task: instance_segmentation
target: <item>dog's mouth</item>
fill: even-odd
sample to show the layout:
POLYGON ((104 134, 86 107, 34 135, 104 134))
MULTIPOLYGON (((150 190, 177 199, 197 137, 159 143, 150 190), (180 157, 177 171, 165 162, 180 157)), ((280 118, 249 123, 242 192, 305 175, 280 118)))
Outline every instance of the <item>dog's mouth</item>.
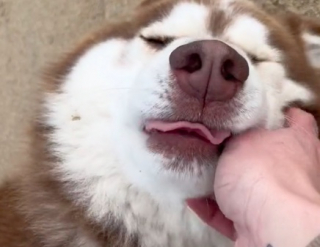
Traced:
POLYGON ((218 130, 212 130, 208 129, 205 125, 199 123, 183 122, 185 121, 177 122, 172 122, 154 121, 150 121, 146 124, 145 128, 148 133, 154 132, 163 133, 169 133, 178 135, 182 135, 186 137, 197 138, 210 143, 213 145, 219 145, 232 134, 230 131, 218 130))
POLYGON ((216 130, 210 129, 202 123, 195 123, 183 121, 173 122, 169 122, 158 120, 151 120, 146 122, 145 127, 145 131, 149 136, 148 142, 150 147, 156 152, 160 152, 168 156, 173 157, 175 156, 183 159, 188 158, 192 160, 199 158, 212 158, 217 156, 219 150, 219 146, 227 139, 231 136, 231 131, 223 130, 216 130))

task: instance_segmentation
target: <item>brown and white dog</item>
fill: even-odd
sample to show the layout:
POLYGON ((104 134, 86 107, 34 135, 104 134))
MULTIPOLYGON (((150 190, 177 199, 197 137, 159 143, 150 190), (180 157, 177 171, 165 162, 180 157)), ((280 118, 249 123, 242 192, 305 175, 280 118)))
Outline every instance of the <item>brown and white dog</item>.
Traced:
POLYGON ((34 154, 29 173, 20 181, 9 182, 0 189, 0 247, 197 247, 231 246, 232 244, 204 224, 186 208, 185 199, 211 195, 215 166, 221 147, 226 139, 251 128, 264 127, 270 129, 282 127, 285 119, 283 110, 291 104, 298 104, 317 116, 320 110, 319 96, 320 80, 317 76, 317 69, 320 65, 320 26, 314 21, 292 14, 271 15, 249 1, 233 0, 147 0, 138 8, 137 13, 131 20, 112 25, 90 37, 51 70, 46 78, 47 90, 44 96, 43 109, 35 128, 34 154))

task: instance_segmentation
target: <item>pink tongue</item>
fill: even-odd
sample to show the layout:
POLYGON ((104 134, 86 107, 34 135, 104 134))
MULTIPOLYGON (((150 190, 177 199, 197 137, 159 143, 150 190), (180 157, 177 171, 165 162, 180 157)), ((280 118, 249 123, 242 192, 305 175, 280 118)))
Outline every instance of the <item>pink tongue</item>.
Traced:
POLYGON ((182 122, 173 122, 173 123, 158 121, 149 121, 146 125, 146 131, 151 132, 149 131, 156 130, 157 130, 161 132, 167 132, 177 130, 184 130, 188 132, 193 132, 205 138, 209 141, 214 145, 218 145, 220 144, 227 138, 231 135, 231 131, 225 131, 211 130, 211 131, 203 125, 198 123, 182 122))

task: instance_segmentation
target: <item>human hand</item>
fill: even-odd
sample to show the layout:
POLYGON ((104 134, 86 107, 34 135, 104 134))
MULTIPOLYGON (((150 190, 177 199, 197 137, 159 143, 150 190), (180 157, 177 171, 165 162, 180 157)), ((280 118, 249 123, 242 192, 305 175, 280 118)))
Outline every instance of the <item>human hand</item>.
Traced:
POLYGON ((196 212, 202 220, 235 241, 238 247, 265 246, 272 241, 277 243, 281 246, 306 246, 320 231, 320 143, 317 138, 318 132, 314 118, 310 114, 298 109, 290 109, 287 115, 288 127, 274 131, 262 130, 255 130, 233 138, 227 145, 218 163, 214 185, 216 201, 205 199, 196 199, 188 200, 189 207, 196 212), (292 234, 297 234, 293 242, 292 234))

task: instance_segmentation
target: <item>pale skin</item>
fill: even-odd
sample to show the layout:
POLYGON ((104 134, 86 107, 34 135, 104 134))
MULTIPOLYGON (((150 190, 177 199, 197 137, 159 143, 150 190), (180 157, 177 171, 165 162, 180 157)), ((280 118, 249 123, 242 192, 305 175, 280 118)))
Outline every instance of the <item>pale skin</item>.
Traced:
POLYGON ((305 247, 320 234, 320 143, 318 139, 318 129, 313 116, 299 109, 290 109, 287 113, 287 126, 282 129, 272 131, 262 130, 255 130, 233 138, 227 145, 220 159, 214 181, 214 189, 216 201, 205 199, 196 199, 188 200, 188 205, 202 220, 234 241, 236 247, 305 247))

